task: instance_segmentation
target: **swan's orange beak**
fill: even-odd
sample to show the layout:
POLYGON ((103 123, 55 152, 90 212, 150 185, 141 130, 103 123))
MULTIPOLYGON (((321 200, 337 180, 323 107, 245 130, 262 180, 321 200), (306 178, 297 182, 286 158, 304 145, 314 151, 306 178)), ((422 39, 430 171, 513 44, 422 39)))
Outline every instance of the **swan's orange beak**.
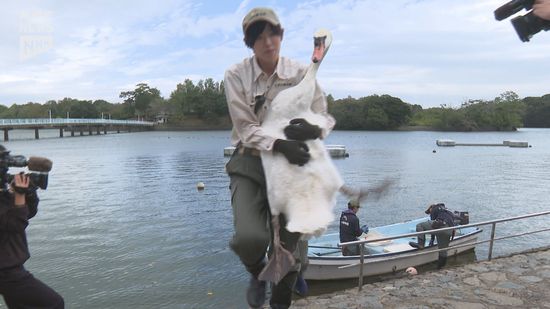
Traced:
POLYGON ((325 49, 325 41, 326 37, 315 37, 314 40, 314 51, 312 57, 312 61, 313 63, 317 63, 321 61, 324 55, 325 49))

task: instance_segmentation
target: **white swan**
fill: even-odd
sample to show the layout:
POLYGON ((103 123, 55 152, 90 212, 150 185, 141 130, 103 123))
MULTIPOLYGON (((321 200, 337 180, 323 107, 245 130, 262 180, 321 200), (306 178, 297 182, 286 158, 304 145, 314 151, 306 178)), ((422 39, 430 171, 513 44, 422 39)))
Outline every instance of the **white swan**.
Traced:
MULTIPOLYGON (((343 182, 330 157, 321 139, 306 141, 311 158, 307 164, 300 166, 289 163, 283 154, 269 151, 262 151, 261 156, 266 178, 268 199, 272 215, 276 216, 283 212, 287 220, 287 230, 308 235, 320 235, 334 218, 333 211, 338 190, 342 187, 343 182)), ((306 119, 310 123, 326 129, 328 125, 326 117, 313 112, 311 107, 316 86, 316 73, 331 44, 332 36, 328 30, 320 29, 314 35, 314 51, 311 63, 305 76, 299 84, 280 92, 273 100, 262 124, 263 131, 276 138, 286 139, 283 129, 288 125, 291 119, 300 118, 306 119)))
MULTIPOLYGON (((290 164, 283 154, 270 151, 262 151, 261 156, 266 179, 268 199, 272 216, 272 224, 274 239, 272 244, 273 252, 268 263, 259 275, 259 280, 270 281, 277 283, 288 273, 294 263, 293 255, 281 246, 279 235, 279 215, 284 214, 286 218, 288 231, 301 233, 306 238, 313 236, 318 236, 325 231, 330 222, 334 219, 333 209, 336 203, 336 196, 339 191, 348 196, 358 201, 365 199, 370 193, 374 193, 375 197, 386 191, 393 181, 386 180, 379 186, 372 188, 353 189, 345 185, 330 157, 321 139, 306 141, 311 158, 304 166, 290 164)), ((285 139, 284 128, 288 125, 290 120, 297 118, 305 118, 309 123, 328 129, 327 117, 313 112, 311 108, 316 85, 316 74, 320 64, 329 48, 333 38, 329 30, 321 29, 314 34, 314 51, 311 63, 304 78, 298 85, 281 91, 272 101, 262 125, 263 131, 276 138, 285 139)))
MULTIPOLYGON (((321 140, 317 139, 306 141, 311 156, 309 162, 302 166, 290 164, 283 154, 270 151, 262 151, 261 156, 265 174, 268 199, 272 216, 272 224, 274 239, 272 244, 273 252, 268 263, 259 275, 259 279, 277 283, 288 273, 295 261, 291 253, 282 247, 279 237, 279 214, 284 214, 287 221, 287 231, 303 233, 306 237, 313 235, 320 235, 334 218, 332 210, 336 202, 336 194, 342 186, 343 182, 321 140)), ((288 125, 290 120, 297 118, 304 118, 310 123, 326 129, 328 125, 325 116, 314 113, 311 108, 316 85, 316 74, 320 64, 327 52, 332 40, 332 35, 328 30, 320 29, 314 35, 314 51, 311 63, 304 78, 298 85, 281 91, 272 101, 262 125, 263 130, 268 134, 276 138, 286 139, 283 129, 288 125)))

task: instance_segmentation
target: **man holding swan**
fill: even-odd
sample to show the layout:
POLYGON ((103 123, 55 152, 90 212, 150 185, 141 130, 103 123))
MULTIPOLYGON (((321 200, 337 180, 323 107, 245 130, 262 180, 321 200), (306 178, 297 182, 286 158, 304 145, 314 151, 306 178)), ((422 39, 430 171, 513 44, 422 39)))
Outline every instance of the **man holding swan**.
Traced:
MULTIPOLYGON (((311 124, 304 119, 293 119, 284 130, 287 139, 277 138, 265 131, 261 125, 274 98, 282 91, 300 83, 306 74, 307 67, 294 61, 279 55, 284 31, 276 14, 270 8, 254 8, 243 18, 244 43, 253 50, 254 55, 230 67, 225 73, 224 82, 227 102, 233 125, 231 141, 237 149, 225 167, 230 178, 231 200, 234 218, 234 235, 230 245, 251 276, 247 294, 247 302, 252 308, 262 307, 265 301, 265 282, 257 279, 265 264, 265 252, 275 236, 289 252, 294 252, 300 233, 286 231, 286 219, 283 214, 279 216, 280 228, 278 235, 274 235, 271 226, 271 214, 267 196, 266 181, 260 155, 260 151, 279 152, 292 164, 299 166, 305 165, 311 157, 305 141, 326 137, 333 128, 335 121, 327 112, 326 98, 317 83, 314 90, 311 108, 313 112, 325 118, 326 125, 322 127, 311 124)), ((296 266, 273 286, 270 304, 272 308, 288 308, 291 303, 292 289, 297 277, 296 266)))

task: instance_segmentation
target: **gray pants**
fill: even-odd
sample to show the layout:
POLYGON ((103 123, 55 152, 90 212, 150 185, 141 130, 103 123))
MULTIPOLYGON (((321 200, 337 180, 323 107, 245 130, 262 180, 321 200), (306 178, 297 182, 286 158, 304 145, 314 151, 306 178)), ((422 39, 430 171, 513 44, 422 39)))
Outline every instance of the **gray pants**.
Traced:
MULTIPOLYGON (((233 211, 235 232, 229 246, 239 257, 244 266, 256 278, 263 268, 267 249, 273 238, 271 227, 271 218, 267 196, 264 172, 260 157, 246 154, 239 154, 235 153, 225 167, 230 178, 231 202, 233 211)), ((285 308, 291 305, 292 292, 297 276, 297 271, 290 271, 278 284, 273 286, 270 304, 285 308)), ((280 239, 284 248, 291 252, 295 251, 300 234, 290 232, 285 228, 286 222, 284 216, 280 216, 280 239)))
POLYGON ((360 255, 360 246, 358 245, 347 245, 349 246, 342 247, 342 255, 345 256, 355 256, 360 255))
POLYGON ((308 264, 309 266, 309 260, 307 255, 308 253, 308 241, 306 240, 299 240, 297 244, 297 247, 293 254, 297 262, 297 266, 296 264, 295 268, 299 273, 302 277, 304 273, 307 269, 308 264))
MULTIPOLYGON (((447 248, 450 242, 452 234, 451 229, 446 231, 436 232, 433 233, 437 239, 438 248, 440 249, 447 248)), ((416 225, 416 232, 433 230, 432 226, 433 222, 432 220, 427 220, 429 221, 422 222, 416 225)), ((418 244, 425 244, 425 240, 426 234, 418 236, 418 244)), ((439 257, 443 258, 447 258, 447 251, 439 251, 439 257)), ((447 227, 445 224, 443 227, 447 227)))

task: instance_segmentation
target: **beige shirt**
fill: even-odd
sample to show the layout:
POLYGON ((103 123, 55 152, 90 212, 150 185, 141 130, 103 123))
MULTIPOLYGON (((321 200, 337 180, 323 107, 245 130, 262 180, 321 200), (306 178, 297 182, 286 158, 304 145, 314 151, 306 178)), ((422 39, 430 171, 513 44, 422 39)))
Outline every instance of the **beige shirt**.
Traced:
MULTIPOLYGON (((269 151, 272 149, 275 138, 266 134, 261 127, 266 111, 275 97, 280 91, 296 85, 303 79, 307 70, 306 66, 284 57, 280 57, 274 73, 269 77, 262 71, 254 57, 250 57, 230 67, 225 73, 224 81, 225 93, 229 111, 233 125, 231 140, 231 144, 235 146, 240 142, 246 147, 269 151), (255 97, 263 94, 266 98, 266 102, 256 115, 254 112, 255 97)), ((321 89, 317 83, 312 106, 312 111, 326 116, 329 124, 326 128, 322 128, 322 137, 326 137, 335 125, 335 119, 327 113, 327 105, 325 97, 321 89)))

